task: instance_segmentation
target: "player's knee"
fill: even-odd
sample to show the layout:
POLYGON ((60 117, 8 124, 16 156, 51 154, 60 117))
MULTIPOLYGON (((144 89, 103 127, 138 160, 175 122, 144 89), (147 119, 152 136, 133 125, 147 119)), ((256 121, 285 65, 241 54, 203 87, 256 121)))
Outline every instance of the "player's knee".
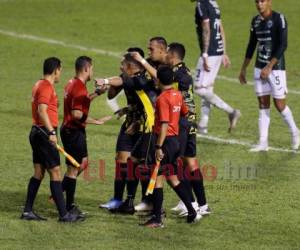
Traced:
POLYGON ((57 166, 53 168, 48 170, 49 176, 50 174, 50 179, 53 181, 61 181, 61 173, 60 168, 61 167, 57 166))
POLYGON ((68 165, 67 170, 67 176, 71 178, 76 178, 78 174, 78 169, 72 166, 68 165))
POLYGON ((278 112, 282 112, 286 107, 286 105, 285 100, 274 99, 274 104, 278 112))

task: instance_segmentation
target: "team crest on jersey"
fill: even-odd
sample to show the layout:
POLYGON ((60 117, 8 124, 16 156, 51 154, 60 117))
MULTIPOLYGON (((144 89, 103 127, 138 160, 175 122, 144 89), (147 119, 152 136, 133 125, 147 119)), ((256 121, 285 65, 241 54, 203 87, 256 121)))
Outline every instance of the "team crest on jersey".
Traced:
POLYGON ((271 20, 270 19, 267 23, 267 27, 270 28, 273 26, 273 21, 271 20))

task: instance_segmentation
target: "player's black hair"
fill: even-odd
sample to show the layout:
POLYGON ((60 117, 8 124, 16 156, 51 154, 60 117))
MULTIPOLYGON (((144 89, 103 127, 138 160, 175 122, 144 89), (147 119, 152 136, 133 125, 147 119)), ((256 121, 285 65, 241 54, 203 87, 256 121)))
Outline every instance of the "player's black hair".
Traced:
POLYGON ((159 80, 161 84, 166 85, 171 85, 173 83, 174 79, 174 74, 172 69, 168 66, 160 66, 157 71, 157 77, 159 80))
POLYGON ((171 51, 172 53, 176 53, 180 59, 181 60, 183 60, 185 56, 185 48, 183 44, 177 43, 175 42, 168 45, 168 51, 171 51))
POLYGON ((49 58, 48 58, 44 60, 43 69, 43 74, 46 75, 50 75, 57 69, 61 68, 61 63, 60 59, 59 59, 55 57, 51 57, 49 58))
POLYGON ((144 52, 141 48, 137 47, 131 47, 127 49, 127 52, 138 52, 143 58, 144 56, 144 52))
POLYGON ((166 49, 168 45, 166 39, 164 37, 156 36, 157 37, 153 37, 149 40, 150 42, 155 41, 159 44, 161 45, 166 49))
POLYGON ((81 56, 77 58, 75 62, 75 68, 76 72, 79 72, 83 70, 87 65, 88 63, 88 65, 92 65, 92 59, 90 57, 86 56, 81 56))

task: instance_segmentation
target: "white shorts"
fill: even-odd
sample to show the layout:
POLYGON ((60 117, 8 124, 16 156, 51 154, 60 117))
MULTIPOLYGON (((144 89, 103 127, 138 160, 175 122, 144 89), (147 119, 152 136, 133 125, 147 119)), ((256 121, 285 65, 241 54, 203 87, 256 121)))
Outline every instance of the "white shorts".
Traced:
POLYGON ((222 61, 223 55, 219 56, 209 56, 208 59, 208 65, 210 68, 210 72, 205 71, 203 65, 203 58, 201 57, 199 58, 196 69, 195 84, 194 82, 195 88, 195 89, 202 88, 206 88, 214 85, 214 83, 221 65, 222 61))
POLYGON ((254 74, 255 86, 254 84, 256 94, 258 97, 268 95, 272 95, 273 98, 278 99, 285 99, 288 91, 287 89, 286 76, 286 71, 284 70, 272 70, 272 71, 267 80, 263 80, 260 78, 261 70, 262 69, 256 68, 255 67, 254 74))

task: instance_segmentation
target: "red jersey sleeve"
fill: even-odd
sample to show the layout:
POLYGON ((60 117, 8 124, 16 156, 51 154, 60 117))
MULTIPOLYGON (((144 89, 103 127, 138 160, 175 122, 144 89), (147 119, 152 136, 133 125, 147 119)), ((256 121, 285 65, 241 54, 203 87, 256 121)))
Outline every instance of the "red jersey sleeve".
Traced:
POLYGON ((165 98, 159 98, 158 101, 159 118, 159 121, 162 122, 168 122, 170 121, 169 104, 167 99, 165 98))
POLYGON ((83 111, 85 103, 87 102, 88 96, 87 98, 87 94, 84 90, 80 89, 76 89, 78 90, 73 92, 75 92, 73 97, 72 102, 71 109, 74 110, 78 110, 83 111))
POLYGON ((53 93, 53 89, 51 85, 49 84, 43 84, 39 89, 37 95, 37 104, 45 104, 49 106, 53 93))

